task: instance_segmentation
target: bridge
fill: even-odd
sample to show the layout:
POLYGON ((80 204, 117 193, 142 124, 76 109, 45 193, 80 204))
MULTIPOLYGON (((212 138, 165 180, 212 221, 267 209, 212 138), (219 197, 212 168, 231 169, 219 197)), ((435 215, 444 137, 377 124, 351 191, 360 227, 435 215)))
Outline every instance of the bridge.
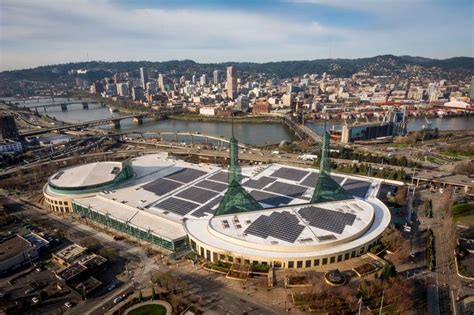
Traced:
POLYGON ((322 137, 316 133, 316 132, 304 125, 296 122, 289 116, 285 115, 286 116, 282 116, 283 120, 283 123, 296 134, 299 139, 309 139, 314 142, 322 142, 322 137))
POLYGON ((106 104, 102 102, 86 100, 85 101, 77 100, 73 100, 75 101, 59 102, 55 103, 55 102, 51 103, 32 106, 25 106, 26 108, 33 109, 34 109, 37 113, 39 108, 43 108, 46 113, 46 108, 60 107, 62 111, 67 111, 68 109, 68 105, 78 104, 82 104, 83 109, 89 109, 89 104, 100 104, 101 107, 106 107, 106 104))
POLYGON ((113 117, 105 119, 90 121, 74 124, 70 124, 58 127, 50 128, 44 128, 20 133, 20 137, 22 138, 58 131, 73 129, 81 129, 94 127, 104 125, 111 125, 115 128, 120 128, 120 121, 127 119, 131 119, 138 124, 142 124, 145 118, 149 116, 155 116, 155 114, 149 113, 142 114, 130 115, 118 117, 113 117))

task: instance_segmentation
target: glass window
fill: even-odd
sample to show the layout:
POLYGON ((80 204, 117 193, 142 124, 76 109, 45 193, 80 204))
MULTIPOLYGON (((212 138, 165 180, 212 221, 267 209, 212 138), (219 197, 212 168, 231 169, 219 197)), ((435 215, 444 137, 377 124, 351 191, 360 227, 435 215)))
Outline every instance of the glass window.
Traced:
POLYGON ((302 268, 303 266, 303 261, 297 261, 297 268, 302 268))
POLYGON ((344 260, 348 260, 350 257, 349 258, 350 254, 349 253, 345 253, 344 258, 344 260))
POLYGON ((333 257, 330 257, 330 263, 335 263, 335 256, 331 256, 333 257))
POLYGON ((305 265, 306 269, 307 268, 311 267, 311 260, 306 260, 305 265))
POLYGON ((294 268, 294 262, 293 261, 289 261, 288 264, 288 268, 294 268))
POLYGON ((338 255, 337 260, 338 262, 342 261, 342 255, 338 255))
POLYGON ((322 261, 322 265, 326 265, 327 263, 327 258, 323 258, 322 261))
POLYGON ((352 251, 351 256, 351 258, 354 258, 356 255, 356 251, 352 251))
POLYGON ((319 266, 320 261, 318 260, 320 259, 315 259, 314 262, 314 266, 319 266))

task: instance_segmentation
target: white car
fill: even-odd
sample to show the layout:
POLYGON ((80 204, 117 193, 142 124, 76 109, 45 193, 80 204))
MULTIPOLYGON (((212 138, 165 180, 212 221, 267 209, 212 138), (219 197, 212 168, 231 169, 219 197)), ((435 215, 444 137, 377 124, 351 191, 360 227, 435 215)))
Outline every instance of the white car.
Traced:
POLYGON ((115 304, 119 303, 122 299, 122 296, 117 296, 119 297, 114 298, 113 303, 115 304))
POLYGON ((33 297, 32 300, 32 302, 36 304, 37 303, 39 303, 39 299, 37 297, 33 297))
POLYGON ((64 305, 68 308, 72 308, 73 306, 74 305, 70 302, 65 302, 64 305))

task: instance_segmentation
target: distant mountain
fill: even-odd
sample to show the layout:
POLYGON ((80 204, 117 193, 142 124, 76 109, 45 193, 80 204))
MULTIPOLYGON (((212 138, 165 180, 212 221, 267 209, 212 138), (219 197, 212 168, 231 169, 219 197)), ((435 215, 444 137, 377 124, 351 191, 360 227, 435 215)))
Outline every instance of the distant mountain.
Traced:
POLYGON ((206 73, 210 75, 214 69, 225 70, 226 66, 231 64, 237 67, 242 74, 249 75, 263 73, 281 78, 314 73, 320 74, 325 72, 340 77, 348 77, 357 72, 364 71, 376 75, 392 75, 402 73, 406 73, 406 69, 412 66, 417 66, 428 70, 434 67, 438 71, 465 76, 474 74, 474 57, 457 57, 446 59, 433 59, 420 57, 406 56, 382 55, 368 58, 352 59, 326 59, 257 63, 249 62, 203 63, 197 63, 191 60, 157 62, 143 61, 109 62, 93 61, 43 66, 31 69, 0 72, 0 80, 2 84, 7 81, 25 80, 36 81, 62 81, 67 82, 78 76, 91 81, 111 76, 117 72, 129 72, 138 77, 139 67, 146 67, 156 72, 169 73, 177 76, 194 74, 199 75, 206 73), (79 75, 68 75, 69 70, 87 69, 88 73, 79 75))

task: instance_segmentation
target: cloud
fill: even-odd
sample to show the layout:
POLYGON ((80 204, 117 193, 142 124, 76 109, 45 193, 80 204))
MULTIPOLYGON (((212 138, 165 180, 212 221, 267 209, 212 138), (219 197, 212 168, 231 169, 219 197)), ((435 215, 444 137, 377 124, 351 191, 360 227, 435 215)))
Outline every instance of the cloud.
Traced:
MULTIPOLYGON (((244 61, 255 61, 259 62, 295 59, 311 59, 333 57, 363 57, 382 53, 434 55, 440 51, 430 51, 441 36, 454 30, 462 34, 462 29, 443 25, 428 32, 404 23, 392 24, 384 22, 371 29, 358 29, 340 26, 335 19, 331 25, 312 19, 303 19, 285 12, 269 14, 242 9, 232 10, 204 8, 200 9, 155 7, 134 7, 129 4, 125 6, 108 0, 1 0, 0 5, 0 53, 0 70, 11 69, 66 62, 86 60, 88 54, 91 60, 153 60, 192 59, 203 62, 244 61)), ((467 48, 455 43, 450 49, 462 54, 467 48)), ((378 14, 383 21, 397 18, 386 14, 378 14)), ((345 1, 330 1, 331 5, 347 6, 345 1)), ((329 3, 323 0, 305 0, 317 3, 329 3)), ((368 5, 373 0, 362 0, 368 5)))

